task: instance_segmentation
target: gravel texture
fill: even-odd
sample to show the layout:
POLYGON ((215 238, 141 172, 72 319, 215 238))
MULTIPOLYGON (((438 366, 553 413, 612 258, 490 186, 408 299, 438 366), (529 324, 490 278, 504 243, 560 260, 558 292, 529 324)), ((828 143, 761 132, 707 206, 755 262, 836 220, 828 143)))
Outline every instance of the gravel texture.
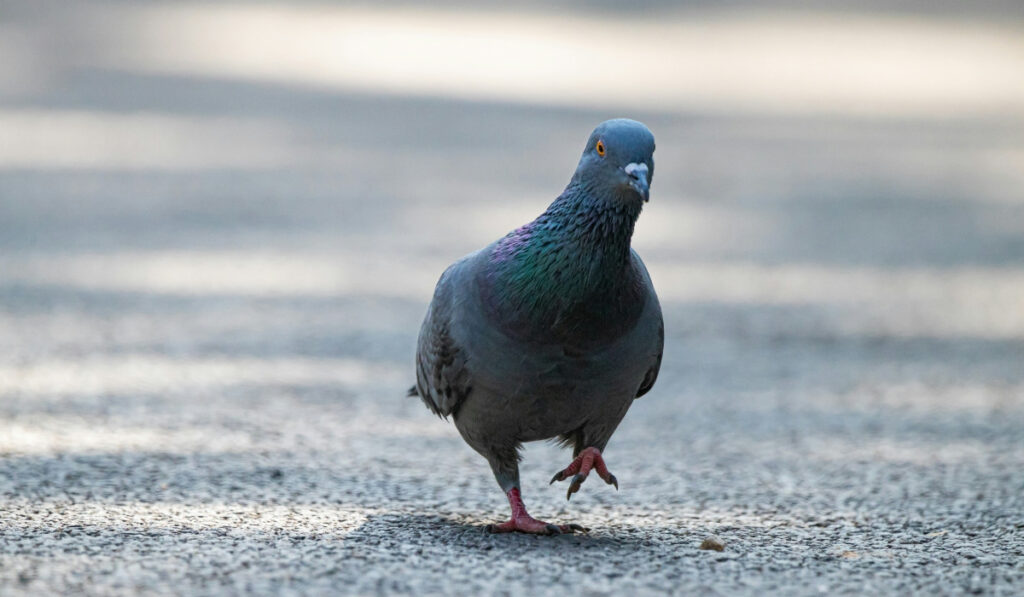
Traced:
POLYGON ((507 516, 506 504, 484 461, 404 390, 411 384, 414 337, 435 280, 446 264, 536 215, 565 183, 587 132, 610 112, 361 93, 212 76, 92 66, 104 48, 75 45, 73 22, 49 35, 29 5, 11 4, 3 42, 40 51, 40 84, 0 98, 0 121, 36 137, 0 140, 0 595, 455 594, 1022 594, 1024 585, 1024 117, 984 115, 934 119, 636 111, 658 136, 657 175, 635 239, 663 299, 667 334, 664 366, 656 389, 636 403, 605 452, 622 490, 590 480, 568 504, 563 489, 546 483, 570 456, 549 444, 528 445, 523 466, 524 498, 534 516, 590 527, 586 536, 487 535, 482 528, 507 516), (725 548, 700 548, 713 535, 725 548), (84 138, 97 149, 73 153, 84 138))

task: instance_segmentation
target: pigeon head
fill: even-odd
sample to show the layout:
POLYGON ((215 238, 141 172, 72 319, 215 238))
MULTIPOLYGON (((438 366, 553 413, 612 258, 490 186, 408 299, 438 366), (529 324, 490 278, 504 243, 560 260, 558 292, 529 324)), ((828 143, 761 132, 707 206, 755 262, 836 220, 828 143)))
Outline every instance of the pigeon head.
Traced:
POLYGON ((644 124, 630 119, 614 119, 603 122, 590 135, 573 178, 582 183, 591 191, 623 201, 649 201, 649 187, 654 171, 653 155, 655 144, 653 135, 644 124))
POLYGON ((494 244, 489 252, 489 269, 482 274, 489 306, 510 329, 533 330, 545 335, 557 327, 574 336, 573 342, 581 342, 591 318, 598 317, 630 321, 624 314, 640 305, 631 294, 637 289, 638 271, 632 262, 631 241, 636 221, 649 194, 653 165, 654 137, 646 126, 633 120, 617 119, 603 122, 591 133, 572 179, 559 196, 533 221, 514 230, 494 244), (601 297, 601 308, 595 307, 594 297, 601 297))

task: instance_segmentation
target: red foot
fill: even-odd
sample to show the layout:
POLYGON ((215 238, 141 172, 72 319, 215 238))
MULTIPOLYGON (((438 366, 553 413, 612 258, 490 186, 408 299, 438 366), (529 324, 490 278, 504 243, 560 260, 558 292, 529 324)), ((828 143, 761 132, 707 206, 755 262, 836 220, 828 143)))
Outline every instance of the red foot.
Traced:
POLYGON ((571 498, 572 494, 578 491, 582 483, 588 476, 592 468, 608 484, 613 484, 618 491, 618 485, 616 477, 610 473, 599 450, 593 447, 588 447, 581 451, 567 468, 555 474, 550 483, 563 480, 574 474, 573 480, 567 490, 567 500, 571 498))
POLYGON ((578 524, 556 525, 535 519, 528 514, 522 501, 520 492, 518 488, 512 488, 506 493, 513 513, 510 520, 500 524, 487 526, 488 531, 494 533, 520 532, 547 535, 555 535, 565 533, 570 534, 578 531, 586 533, 587 529, 578 524))

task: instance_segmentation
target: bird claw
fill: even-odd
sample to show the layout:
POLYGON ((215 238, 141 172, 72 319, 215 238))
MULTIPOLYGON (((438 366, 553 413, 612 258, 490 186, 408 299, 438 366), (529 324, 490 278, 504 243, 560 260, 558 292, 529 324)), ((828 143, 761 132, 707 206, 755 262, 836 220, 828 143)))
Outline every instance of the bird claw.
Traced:
POLYGON ((573 522, 569 524, 559 525, 551 524, 547 524, 546 528, 549 535, 574 534, 577 532, 588 534, 589 533, 589 529, 573 522))
POLYGON ((553 536, 562 534, 589 533, 589 529, 574 523, 558 525, 537 520, 528 516, 518 519, 513 519, 500 524, 487 524, 484 531, 493 534, 516 532, 553 536))
POLYGON ((617 478, 609 472, 598 449, 591 447, 581 451, 569 466, 554 475, 549 484, 566 479, 573 475, 572 481, 567 490, 566 499, 571 500, 571 495, 579 490, 582 483, 588 476, 591 470, 595 470, 598 474, 607 484, 614 485, 617 491, 619 488, 617 478))
POLYGON ((567 493, 567 500, 570 500, 572 494, 578 492, 581 486, 583 481, 586 479, 586 475, 580 474, 576 474, 573 479, 568 488, 567 493))

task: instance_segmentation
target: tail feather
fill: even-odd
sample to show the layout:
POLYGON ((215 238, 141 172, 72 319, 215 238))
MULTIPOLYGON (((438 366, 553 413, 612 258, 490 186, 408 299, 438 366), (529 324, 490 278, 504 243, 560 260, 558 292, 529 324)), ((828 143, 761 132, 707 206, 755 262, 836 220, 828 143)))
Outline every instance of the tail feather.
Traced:
POLYGON ((412 385, 407 392, 407 397, 415 397, 420 396, 416 385, 412 385))

